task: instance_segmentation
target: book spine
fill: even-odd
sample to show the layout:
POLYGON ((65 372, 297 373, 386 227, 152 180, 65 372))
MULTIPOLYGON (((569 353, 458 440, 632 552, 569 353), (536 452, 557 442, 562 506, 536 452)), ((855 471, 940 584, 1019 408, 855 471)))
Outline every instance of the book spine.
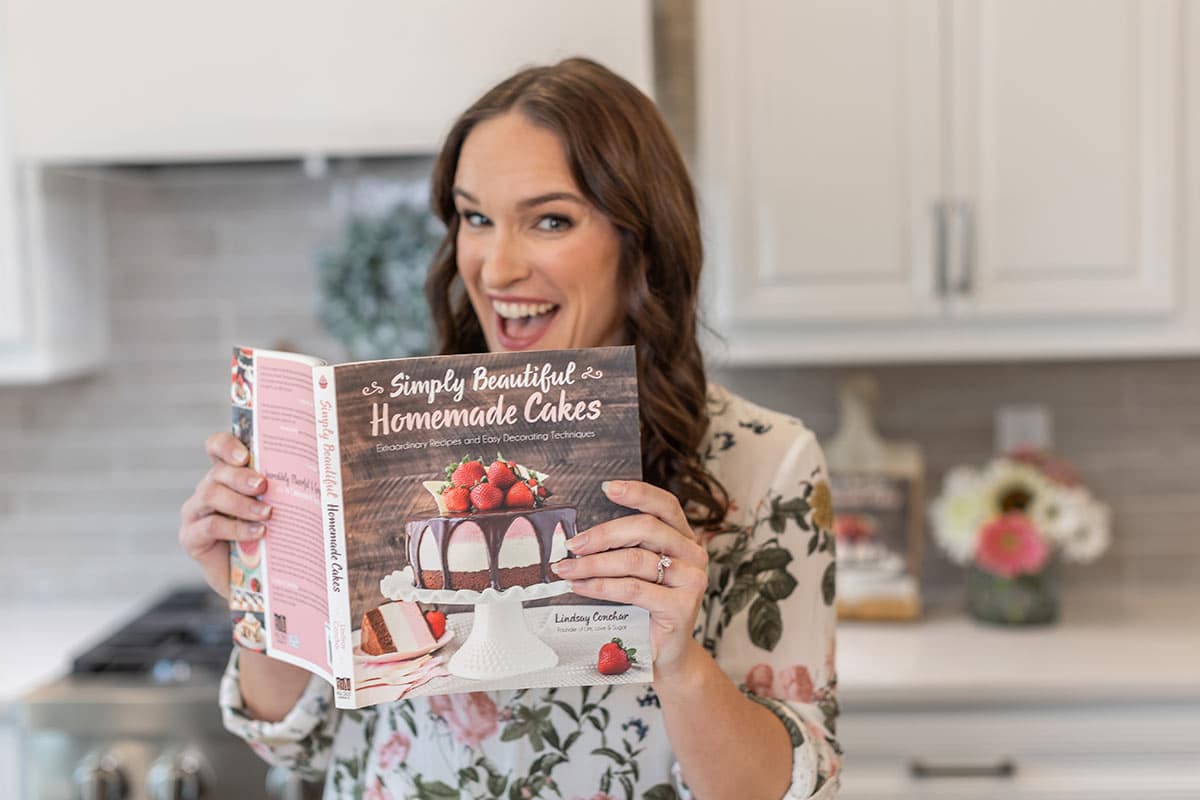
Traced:
POLYGON ((340 708, 353 708, 356 688, 353 661, 342 486, 340 443, 338 429, 335 368, 322 365, 313 369, 314 394, 321 491, 321 512, 327 580, 329 619, 327 636, 331 669, 334 677, 335 705, 340 708))

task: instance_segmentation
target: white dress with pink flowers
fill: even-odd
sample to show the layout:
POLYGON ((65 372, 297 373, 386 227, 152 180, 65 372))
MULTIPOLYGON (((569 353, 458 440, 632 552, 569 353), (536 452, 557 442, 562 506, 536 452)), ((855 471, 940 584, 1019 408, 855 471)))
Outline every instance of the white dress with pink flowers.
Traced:
MULTIPOLYGON (((593 686, 420 697, 355 711, 335 710, 329 685, 315 676, 292 711, 281 722, 265 723, 245 714, 239 689, 236 649, 221 685, 220 699, 227 728, 247 741, 264 759, 325 781, 325 798, 453 800, 556 798, 571 800, 667 800, 690 797, 666 736, 658 698, 650 685, 593 686)), ((714 384, 708 398, 711 423, 703 459, 733 501, 722 529, 705 534, 710 557, 710 586, 694 632, 725 672, 750 697, 772 709, 789 733, 794 747, 789 799, 833 797, 837 793, 840 752, 832 734, 836 717, 834 573, 831 500, 823 456, 814 435, 794 418, 758 407, 714 384)))

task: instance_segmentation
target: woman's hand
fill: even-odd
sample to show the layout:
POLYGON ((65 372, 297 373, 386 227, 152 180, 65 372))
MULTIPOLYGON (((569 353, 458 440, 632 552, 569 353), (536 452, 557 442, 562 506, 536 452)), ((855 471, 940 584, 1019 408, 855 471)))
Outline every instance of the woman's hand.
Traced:
POLYGON ((675 495, 642 481, 613 481, 603 483, 604 492, 613 502, 643 512, 601 523, 567 541, 567 547, 577 558, 559 560, 553 567, 559 576, 570 581, 573 591, 579 595, 641 606, 649 611, 656 680, 682 668, 685 658, 692 653, 692 633, 700 603, 707 588, 707 551, 698 542, 675 495), (670 557, 671 565, 665 569, 662 584, 657 584, 660 554, 670 557))
POLYGON ((182 505, 179 541, 186 553, 199 563, 208 584, 222 596, 229 596, 229 541, 259 539, 265 531, 265 522, 270 516, 270 507, 256 499, 266 488, 266 478, 245 466, 250 454, 239 440, 227 431, 209 436, 204 447, 213 464, 193 493, 182 505))

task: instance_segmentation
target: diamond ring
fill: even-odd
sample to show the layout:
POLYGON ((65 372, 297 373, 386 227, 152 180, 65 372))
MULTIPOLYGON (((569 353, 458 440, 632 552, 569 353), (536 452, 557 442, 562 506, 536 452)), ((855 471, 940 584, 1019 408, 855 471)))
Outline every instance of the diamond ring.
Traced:
POLYGON ((662 584, 664 580, 666 569, 670 567, 672 563, 671 558, 665 554, 660 554, 657 564, 657 575, 656 584, 662 584))

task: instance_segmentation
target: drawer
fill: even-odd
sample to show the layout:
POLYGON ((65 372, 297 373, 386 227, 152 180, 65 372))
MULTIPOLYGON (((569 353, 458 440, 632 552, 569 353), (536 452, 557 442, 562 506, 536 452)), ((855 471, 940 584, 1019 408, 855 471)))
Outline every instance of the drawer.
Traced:
POLYGON ((847 709, 839 720, 838 737, 845 751, 841 800, 1074 800, 1103 800, 1136 797, 1140 800, 1194 800, 1200 797, 1200 704, 1190 703, 1140 705, 1015 707, 1011 708, 847 709))
POLYGON ((861 758, 938 759, 955 758, 973 759, 1009 756, 1173 756, 1200 760, 1200 704, 1163 704, 1150 706, 1119 705, 1090 707, 1047 707, 1041 708, 874 711, 848 708, 838 720, 838 737, 847 751, 861 758))
POLYGON ((864 762, 847 754, 838 800, 1131 800, 1194 800, 1200 796, 1200 763, 1170 759, 1152 759, 1115 763, 1096 760, 1091 762, 1028 758, 1014 761, 1014 772, 1007 777, 917 777, 909 769, 908 763, 864 762))

